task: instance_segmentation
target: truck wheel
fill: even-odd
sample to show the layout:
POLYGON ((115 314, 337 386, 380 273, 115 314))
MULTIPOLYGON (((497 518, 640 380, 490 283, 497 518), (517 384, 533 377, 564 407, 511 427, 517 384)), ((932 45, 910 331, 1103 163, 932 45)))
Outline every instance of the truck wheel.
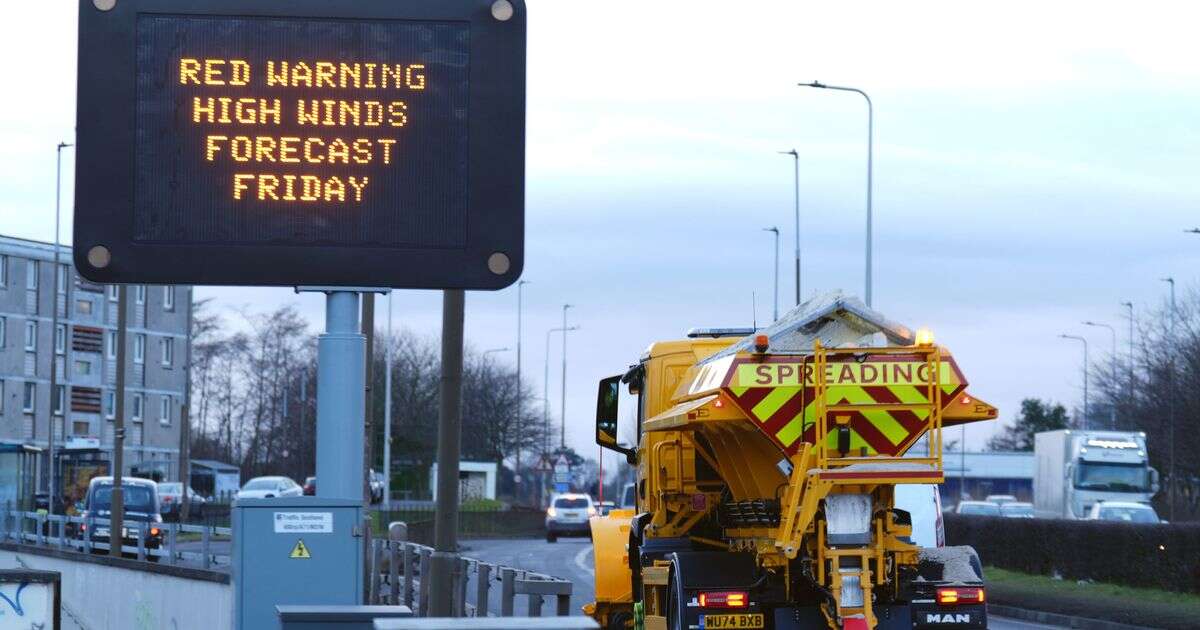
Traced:
POLYGON ((673 571, 668 582, 668 601, 666 613, 668 630, 687 630, 687 625, 683 622, 684 610, 682 592, 682 586, 676 574, 673 571))
POLYGON ((628 612, 617 612, 610 615, 606 626, 606 630, 627 630, 632 626, 633 615, 628 612))
POLYGON ((546 543, 556 543, 557 539, 557 535, 555 533, 547 531, 546 536, 546 543))

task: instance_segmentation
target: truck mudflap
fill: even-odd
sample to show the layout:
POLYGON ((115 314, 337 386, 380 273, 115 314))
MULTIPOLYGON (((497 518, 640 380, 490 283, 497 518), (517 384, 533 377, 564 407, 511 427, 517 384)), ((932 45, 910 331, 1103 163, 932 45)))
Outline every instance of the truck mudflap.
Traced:
POLYGON ((915 602, 911 604, 911 627, 915 629, 987 629, 987 617, 986 604, 975 604, 950 606, 940 605, 933 601, 926 602, 915 602))
MULTIPOLYGON (((878 623, 875 630, 912 630, 916 629, 983 630, 987 628, 986 605, 942 606, 933 601, 901 604, 881 604, 874 608, 878 623)), ((818 608, 812 606, 775 608, 772 612, 774 630, 824 630, 829 627, 818 608)))

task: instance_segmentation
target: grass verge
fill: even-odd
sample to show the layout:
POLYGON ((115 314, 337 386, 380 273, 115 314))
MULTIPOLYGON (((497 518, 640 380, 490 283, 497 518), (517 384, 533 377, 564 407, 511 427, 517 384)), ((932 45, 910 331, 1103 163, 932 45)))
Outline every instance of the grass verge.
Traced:
POLYGON ((1017 572, 993 567, 986 567, 985 572, 989 601, 996 604, 1135 625, 1165 628, 1195 628, 1200 615, 1200 595, 1090 582, 1085 583, 1017 572))

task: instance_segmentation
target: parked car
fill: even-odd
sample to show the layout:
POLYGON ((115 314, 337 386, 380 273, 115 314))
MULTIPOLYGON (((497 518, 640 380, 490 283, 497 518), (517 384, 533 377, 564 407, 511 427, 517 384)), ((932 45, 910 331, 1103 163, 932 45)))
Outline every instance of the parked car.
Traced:
POLYGON ((236 499, 301 496, 304 490, 293 480, 287 477, 279 476, 265 476, 251 479, 238 491, 236 499))
POLYGON ((994 494, 992 495, 988 495, 985 499, 986 502, 997 503, 995 504, 1003 505, 1007 503, 1011 503, 1018 502, 1017 498, 1013 495, 1005 494, 994 494))
POLYGON ((1097 520, 1127 522, 1145 524, 1157 524, 1162 522, 1153 507, 1142 503, 1119 501, 1099 501, 1093 504, 1085 520, 1097 520))
POLYGON ((589 518, 598 514, 590 496, 586 494, 561 494, 553 497, 551 503, 546 512, 545 522, 547 542, 554 543, 559 536, 590 536, 590 527, 589 518))
MULTIPOLYGON (((147 524, 145 545, 146 549, 158 549, 162 544, 161 515, 157 484, 151 480, 133 477, 123 477, 120 485, 124 510, 122 533, 122 546, 136 547, 139 530, 143 523, 147 524)), ((103 519, 110 519, 114 485, 112 476, 103 476, 91 479, 83 504, 82 516, 103 519)), ((90 532, 86 522, 79 527, 78 539, 89 537, 92 543, 108 544, 110 540, 110 527, 108 523, 93 523, 90 532)))
POLYGON ((306 478, 303 487, 303 494, 306 496, 315 496, 316 492, 316 476, 310 476, 306 478))
POLYGON ((955 511, 959 514, 975 515, 1000 516, 1000 505, 996 503, 988 501, 960 501, 955 511))
MULTIPOLYGON (((182 496, 183 486, 182 482, 160 482, 158 486, 158 491, 161 514, 166 518, 178 518, 182 507, 182 496)), ((188 487, 189 513, 198 517, 202 516, 206 499, 188 487)))
POLYGON ((597 505, 600 516, 606 516, 611 510, 615 509, 615 502, 611 501, 600 501, 597 505))
POLYGON ((1027 518, 1031 519, 1035 517, 1033 504, 1026 502, 1008 502, 1000 505, 1000 515, 1007 518, 1027 518))
POLYGON ((370 499, 372 504, 378 504, 383 502, 386 486, 382 474, 378 473, 374 469, 370 469, 368 479, 369 479, 370 499))

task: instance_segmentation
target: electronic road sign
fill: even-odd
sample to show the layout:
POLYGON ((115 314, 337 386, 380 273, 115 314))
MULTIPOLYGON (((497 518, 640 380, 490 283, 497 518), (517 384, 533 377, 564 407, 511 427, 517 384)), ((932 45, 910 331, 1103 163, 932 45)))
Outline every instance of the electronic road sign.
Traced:
POLYGON ((97 282, 223 285, 311 285, 412 288, 499 289, 517 280, 523 264, 524 208, 525 10, 522 0, 81 0, 79 27, 75 264, 82 275, 97 282))

